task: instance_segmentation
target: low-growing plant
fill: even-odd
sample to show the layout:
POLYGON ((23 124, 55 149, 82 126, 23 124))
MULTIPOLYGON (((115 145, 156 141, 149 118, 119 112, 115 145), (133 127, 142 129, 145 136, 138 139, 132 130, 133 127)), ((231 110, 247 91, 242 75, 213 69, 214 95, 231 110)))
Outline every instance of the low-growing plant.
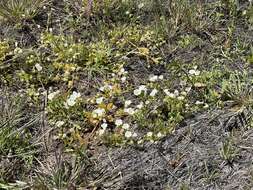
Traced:
POLYGON ((3 185, 6 181, 21 180, 29 169, 31 164, 33 163, 34 156, 37 152, 35 143, 33 143, 33 137, 31 132, 31 128, 38 124, 38 117, 31 118, 27 116, 24 111, 24 107, 25 105, 23 99, 16 96, 11 97, 1 92, 0 107, 0 156, 0 183, 3 182, 3 185), (18 165, 21 164, 22 166, 18 165))
POLYGON ((226 139, 224 143, 223 141, 221 148, 220 149, 220 155, 228 164, 232 164, 234 160, 238 153, 236 149, 231 140, 232 139, 226 139))
POLYGON ((4 59, 5 60, 6 55, 9 53, 10 49, 9 44, 5 41, 0 41, 0 65, 1 67, 1 63, 4 59))
POLYGON ((41 7, 44 5, 45 1, 46 0, 1 0, 0 3, 0 16, 1 16, 5 19, 12 22, 17 23, 21 22, 23 20, 31 19, 37 15, 41 7))
POLYGON ((252 83, 252 79, 246 72, 240 73, 242 72, 234 72, 236 73, 231 73, 231 74, 228 80, 224 80, 222 83, 222 98, 225 100, 231 100, 237 105, 246 106, 252 105, 253 101, 252 83))

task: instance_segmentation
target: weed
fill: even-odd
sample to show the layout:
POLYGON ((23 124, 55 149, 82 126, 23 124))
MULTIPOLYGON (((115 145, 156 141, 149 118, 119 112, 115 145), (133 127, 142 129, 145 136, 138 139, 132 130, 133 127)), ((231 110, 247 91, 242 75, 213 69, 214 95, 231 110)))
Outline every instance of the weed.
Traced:
POLYGON ((238 153, 235 148, 231 140, 227 139, 229 140, 226 140, 226 141, 222 143, 222 145, 220 149, 220 154, 221 158, 225 160, 228 164, 232 164, 234 160, 238 153))
POLYGON ((40 10, 40 8, 44 5, 45 1, 43 0, 1 0, 0 5, 0 16, 7 20, 17 24, 18 23, 22 22, 24 20, 31 19, 37 15, 40 10))
POLYGON ((29 169, 32 164, 34 160, 34 156, 37 152, 36 148, 37 146, 33 141, 31 130, 38 122, 38 117, 32 118, 27 117, 24 111, 24 106, 22 98, 16 97, 11 97, 3 93, 0 104, 0 110, 1 108, 0 117, 0 155, 1 153, 0 161, 1 165, 0 174, 0 182, 10 181, 16 179, 21 179, 29 169), (22 163, 22 166, 16 166, 22 163))
POLYGON ((246 106, 252 105, 253 98, 252 89, 252 80, 250 76, 246 73, 245 72, 241 73, 240 72, 236 72, 231 74, 228 80, 224 80, 222 84, 222 96, 223 100, 231 100, 237 105, 246 106))

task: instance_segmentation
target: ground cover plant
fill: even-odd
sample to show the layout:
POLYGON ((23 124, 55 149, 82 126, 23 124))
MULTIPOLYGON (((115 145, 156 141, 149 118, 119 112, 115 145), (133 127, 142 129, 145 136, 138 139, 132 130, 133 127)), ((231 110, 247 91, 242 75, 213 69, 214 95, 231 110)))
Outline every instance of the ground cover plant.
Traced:
POLYGON ((0 0, 0 185, 0 189, 120 189, 253 189, 252 170, 253 119, 252 114, 253 105, 252 78, 253 49, 252 44, 253 24, 252 1, 244 0, 211 0, 201 1, 179 0, 92 0, 35 0, 0 0))

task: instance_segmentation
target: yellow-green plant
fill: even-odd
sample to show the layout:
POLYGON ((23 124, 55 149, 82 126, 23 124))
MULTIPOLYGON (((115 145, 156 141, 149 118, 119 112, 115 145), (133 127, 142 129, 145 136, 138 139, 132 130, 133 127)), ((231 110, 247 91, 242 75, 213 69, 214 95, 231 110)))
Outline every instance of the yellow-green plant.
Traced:
POLYGON ((8 43, 4 41, 0 41, 0 65, 2 60, 3 61, 8 53, 10 48, 9 49, 9 44, 8 43))

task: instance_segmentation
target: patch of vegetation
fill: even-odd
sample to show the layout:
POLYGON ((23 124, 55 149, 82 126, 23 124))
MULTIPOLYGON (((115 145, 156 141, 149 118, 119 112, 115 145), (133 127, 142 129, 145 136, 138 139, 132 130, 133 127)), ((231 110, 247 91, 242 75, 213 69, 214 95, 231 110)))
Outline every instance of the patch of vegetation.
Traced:
MULTIPOLYGON (((105 0, 101 1, 83 0, 78 1, 10 0, 1 0, 0 5, 0 62, 0 92, 7 92, 0 103, 0 188, 70 189, 83 188, 103 188, 102 182, 110 177, 99 178, 107 173, 96 169, 96 159, 100 159, 101 149, 114 152, 119 147, 125 150, 133 148, 138 149, 163 142, 178 135, 177 142, 179 146, 189 137, 192 143, 206 144, 218 130, 225 130, 229 133, 252 129, 252 57, 252 6, 249 1, 221 0, 206 2, 195 2, 187 0, 105 0), (192 124, 199 115, 206 117, 206 126, 215 123, 215 132, 207 127, 205 132, 197 128, 201 133, 210 132, 205 138, 193 133, 192 124), (212 115, 213 111, 224 116, 220 119, 212 115), (186 127, 184 134, 177 134, 186 127)), ((205 159, 194 171, 203 173, 194 179, 209 187, 211 184, 221 186, 226 183, 219 181, 224 171, 205 159)), ((224 139, 224 131, 223 136, 217 140, 223 142, 219 149, 214 145, 215 153, 211 153, 218 161, 222 160, 232 166, 240 157, 233 143, 224 139)), ((167 161, 170 167, 175 169, 181 166, 181 161, 187 153, 175 151, 167 161), (173 156, 178 162, 173 163, 173 156)), ((183 183, 170 183, 168 177, 162 185, 176 189, 192 189, 191 185, 186 179, 180 179, 183 183)), ((119 160, 111 160, 109 153, 103 167, 107 164, 108 158, 111 165, 117 164, 119 160)), ((154 175, 149 178, 145 182, 155 180, 154 175)), ((180 169, 188 168, 191 173, 191 165, 180 169)), ((125 178, 121 175, 122 184, 125 178)), ((188 164, 192 162, 183 160, 188 164)), ((118 188, 124 189, 120 184, 118 188)))
POLYGON ((0 15, 2 18, 0 19, 5 19, 10 22, 17 23, 15 24, 22 22, 20 21, 31 19, 35 17, 38 13, 45 3, 45 1, 43 0, 2 0, 0 3, 0 15))

